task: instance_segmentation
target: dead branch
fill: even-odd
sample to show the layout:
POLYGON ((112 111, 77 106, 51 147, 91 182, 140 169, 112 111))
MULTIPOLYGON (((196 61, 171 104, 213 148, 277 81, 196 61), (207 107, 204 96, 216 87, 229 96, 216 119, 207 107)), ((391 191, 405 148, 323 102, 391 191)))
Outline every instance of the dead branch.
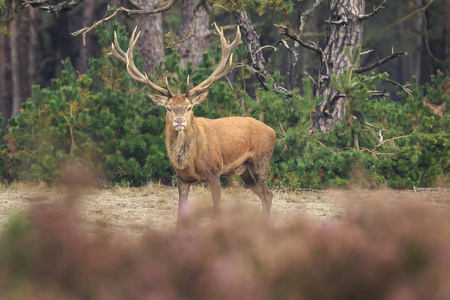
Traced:
MULTIPOLYGON (((272 76, 266 67, 267 63, 262 53, 261 49, 261 45, 259 41, 259 37, 254 29, 248 14, 244 11, 245 12, 237 12, 237 11, 233 13, 237 23, 240 28, 246 45, 248 50, 251 61, 251 68, 254 69, 258 79, 261 85, 267 90, 266 78, 271 77, 272 76)), ((284 87, 275 82, 274 83, 274 89, 276 93, 284 92, 290 94, 290 92, 284 87)))
POLYGON ((412 94, 412 90, 407 87, 409 85, 403 85, 397 82, 387 78, 385 78, 384 81, 389 83, 399 88, 400 88, 408 94, 410 95, 412 94))
POLYGON ((164 40, 163 49, 170 49, 180 44, 188 39, 194 35, 195 31, 197 18, 194 10, 193 19, 193 23, 191 29, 185 31, 181 37, 179 37, 174 34, 170 32, 166 34, 164 40))
POLYGON ((400 136, 391 138, 383 141, 380 143, 373 149, 374 151, 381 146, 386 143, 392 141, 399 139, 410 137, 413 134, 409 134, 409 135, 400 136))
POLYGON ((450 188, 444 188, 440 187, 436 188, 419 188, 413 185, 413 190, 415 193, 423 191, 439 191, 450 192, 450 188))
MULTIPOLYGON (((87 33, 96 28, 103 23, 108 21, 112 19, 114 17, 120 12, 125 12, 129 15, 153 14, 155 14, 163 12, 169 10, 175 3, 179 1, 180 0, 173 0, 164 6, 156 9, 150 10, 144 10, 140 9, 136 10, 130 9, 123 7, 122 6, 116 9, 111 15, 107 16, 100 20, 96 22, 91 26, 89 27, 85 27, 75 32, 71 33, 72 36, 76 36, 82 34, 83 38, 83 44, 85 44, 85 37, 87 33)), ((82 0, 76 0, 79 1, 84 1, 82 0)), ((41 0, 39 1, 43 1, 45 0, 41 0)))
POLYGON ((378 30, 379 31, 383 31, 391 27, 399 24, 404 22, 408 19, 414 16, 418 13, 420 13, 428 9, 428 8, 431 4, 435 2, 435 0, 431 0, 423 6, 417 9, 408 15, 405 16, 386 26, 378 30))
POLYGON ((391 156, 396 154, 392 153, 384 153, 368 149, 369 148, 362 148, 359 150, 368 152, 371 153, 374 157, 378 158, 376 157, 383 155, 389 155, 387 156, 391 155, 391 156))
POLYGON ((275 53, 278 49, 277 47, 270 45, 264 45, 266 46, 261 46, 259 49, 254 52, 257 53, 260 51, 261 51, 266 48, 272 48, 272 49, 275 53))
POLYGON ((373 150, 374 151, 381 146, 386 143, 392 141, 399 139, 406 138, 412 136, 414 133, 420 126, 419 126, 415 128, 411 134, 402 136, 394 137, 383 141, 376 146, 373 150))
POLYGON ((307 43, 303 41, 295 36, 289 33, 288 27, 277 24, 273 24, 277 27, 283 30, 284 31, 283 34, 298 43, 305 48, 312 50, 321 55, 323 54, 322 49, 319 48, 315 43, 311 42, 311 41, 307 43))
POLYGON ((342 18, 338 20, 335 21, 331 20, 325 20, 324 23, 336 25, 344 25, 348 24, 348 20, 347 16, 342 16, 342 18))
POLYGON ((283 139, 287 138, 286 137, 286 134, 282 124, 280 120, 277 118, 277 120, 279 124, 279 126, 281 130, 283 135, 283 139))
POLYGON ((296 37, 299 38, 300 38, 303 33, 306 22, 312 15, 316 9, 322 2, 324 0, 315 0, 315 1, 311 7, 301 14, 300 14, 298 23, 299 25, 297 29, 296 37))
POLYGON ((317 143, 325 148, 331 152, 335 155, 336 155, 336 152, 335 152, 329 148, 324 144, 318 140, 316 140, 317 143))
POLYGON ((384 6, 383 6, 387 0, 384 0, 378 7, 374 8, 373 12, 372 12, 368 14, 364 14, 359 16, 360 21, 361 20, 368 19, 372 17, 377 14, 380 10, 384 8, 384 6))
POLYGON ((19 10, 27 7, 30 6, 36 9, 45 11, 53 14, 57 16, 63 11, 67 11, 72 9, 82 2, 84 0, 69 0, 63 1, 57 4, 46 4, 47 0, 30 0, 28 1, 24 1, 17 6, 16 9, 19 10))
POLYGON ((407 54, 407 52, 402 52, 404 51, 400 52, 394 53, 380 60, 379 60, 375 63, 365 67, 359 68, 354 70, 355 73, 362 73, 373 70, 375 68, 382 65, 388 61, 395 58, 402 56, 406 56, 407 54))

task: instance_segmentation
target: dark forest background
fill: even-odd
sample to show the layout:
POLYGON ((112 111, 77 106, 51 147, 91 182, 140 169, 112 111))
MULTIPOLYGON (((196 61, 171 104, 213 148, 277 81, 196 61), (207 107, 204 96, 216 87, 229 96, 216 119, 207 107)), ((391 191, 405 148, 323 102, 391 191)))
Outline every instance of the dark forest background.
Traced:
MULTIPOLYGON (((47 12, 30 7, 13 13, 14 20, 2 29, 0 36, 0 110, 6 121, 12 115, 17 115, 21 103, 30 97, 32 83, 47 87, 51 80, 60 76, 62 68, 61 60, 67 58, 71 60, 75 69, 82 74, 86 73, 89 58, 104 55, 93 30, 87 34, 85 47, 80 36, 73 37, 72 33, 99 20, 106 14, 107 4, 136 8, 131 1, 84 0, 81 4, 68 11, 63 11, 57 16, 47 12)), ((409 1, 387 1, 383 10, 364 24, 364 37, 363 50, 375 50, 364 56, 361 62, 382 58, 395 51, 406 51, 408 56, 393 61, 380 67, 379 72, 388 71, 392 79, 403 84, 415 77, 420 85, 430 81, 430 76, 440 69, 448 75, 450 70, 450 0, 427 1, 423 0, 411 0, 409 1)), ((162 35, 171 32, 181 34, 190 27, 187 24, 197 1, 181 1, 177 3, 169 10, 158 16, 148 15, 129 17, 124 14, 119 14, 118 18, 131 28, 136 24, 141 25, 143 21, 138 18, 151 20, 142 26, 149 26, 153 32, 144 36, 145 43, 156 50, 153 55, 160 59, 164 56, 163 50, 151 41, 162 41, 162 35), (162 23, 162 29, 155 26, 154 22, 162 23), (185 6, 183 2, 193 2, 185 6), (150 18, 160 18, 155 21, 150 18)), ((294 9, 288 14, 267 9, 260 16, 257 9, 247 9, 256 31, 260 34, 261 45, 274 45, 283 38, 274 24, 296 27, 298 6, 308 7, 314 1, 296 1, 294 9)), ((327 0, 323 2, 308 21, 303 38, 319 42, 324 39, 328 9, 327 0)), ((279 70, 284 77, 289 70, 289 53, 284 47, 279 47, 279 52, 264 51, 265 55, 271 57, 271 61, 268 65, 269 70, 279 70)), ((312 77, 318 72, 318 62, 313 52, 301 49, 298 68, 307 71, 312 77)), ((221 25, 236 24, 230 12, 226 12, 216 15, 215 21, 221 25)), ((203 34, 212 32, 209 18, 201 15, 198 19, 198 27, 206 27, 203 34)), ((196 41, 199 47, 191 47, 189 51, 201 52, 206 50, 206 41, 196 41)), ((366 1, 367 10, 379 5, 380 1, 366 1)), ((149 7, 157 7, 160 2, 154 1, 140 1, 149 7)), ((302 71, 299 76, 307 76, 302 71)))

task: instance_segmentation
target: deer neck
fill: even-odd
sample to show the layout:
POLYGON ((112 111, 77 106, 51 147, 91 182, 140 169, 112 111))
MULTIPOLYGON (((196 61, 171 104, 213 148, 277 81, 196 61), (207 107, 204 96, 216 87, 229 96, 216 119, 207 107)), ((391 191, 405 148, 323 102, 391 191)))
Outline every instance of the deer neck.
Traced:
POLYGON ((166 122, 166 144, 168 155, 172 165, 175 169, 184 170, 188 168, 191 165, 195 155, 197 137, 198 135, 198 127, 193 116, 189 121, 189 123, 183 131, 176 131, 173 127, 171 123, 167 117, 166 122))

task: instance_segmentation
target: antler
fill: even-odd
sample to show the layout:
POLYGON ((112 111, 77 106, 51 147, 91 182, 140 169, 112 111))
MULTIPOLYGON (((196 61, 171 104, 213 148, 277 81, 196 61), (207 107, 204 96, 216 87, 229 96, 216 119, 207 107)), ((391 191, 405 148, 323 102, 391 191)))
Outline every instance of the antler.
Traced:
POLYGON ((133 79, 142 83, 148 86, 157 92, 168 97, 172 97, 173 95, 169 87, 168 82, 166 77, 166 83, 167 89, 162 88, 157 85, 149 80, 147 74, 142 74, 137 68, 134 63, 133 53, 134 47, 139 37, 141 32, 136 33, 137 27, 135 27, 131 37, 129 47, 126 53, 120 47, 117 38, 116 32, 114 32, 114 42, 112 45, 112 51, 108 54, 113 56, 123 62, 127 65, 127 70, 129 74, 133 79))
POLYGON ((222 53, 221 54, 222 57, 220 62, 212 74, 205 80, 189 91, 189 78, 188 76, 186 96, 193 95, 204 91, 214 82, 222 78, 228 74, 231 70, 233 51, 241 42, 241 35, 239 26, 237 27, 237 31, 235 40, 229 45, 224 36, 223 29, 222 27, 219 29, 215 22, 214 24, 216 29, 220 36, 221 42, 222 53))

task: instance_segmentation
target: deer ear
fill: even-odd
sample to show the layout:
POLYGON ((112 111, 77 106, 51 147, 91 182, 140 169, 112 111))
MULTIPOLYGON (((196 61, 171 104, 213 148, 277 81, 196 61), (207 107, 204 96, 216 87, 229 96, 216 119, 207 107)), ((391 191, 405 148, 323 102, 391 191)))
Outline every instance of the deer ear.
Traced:
POLYGON ((195 105, 202 103, 206 98, 208 94, 209 91, 207 90, 195 96, 191 99, 192 104, 195 105))
POLYGON ((167 96, 152 94, 147 92, 147 94, 150 98, 155 104, 164 106, 166 105, 168 100, 167 96))

